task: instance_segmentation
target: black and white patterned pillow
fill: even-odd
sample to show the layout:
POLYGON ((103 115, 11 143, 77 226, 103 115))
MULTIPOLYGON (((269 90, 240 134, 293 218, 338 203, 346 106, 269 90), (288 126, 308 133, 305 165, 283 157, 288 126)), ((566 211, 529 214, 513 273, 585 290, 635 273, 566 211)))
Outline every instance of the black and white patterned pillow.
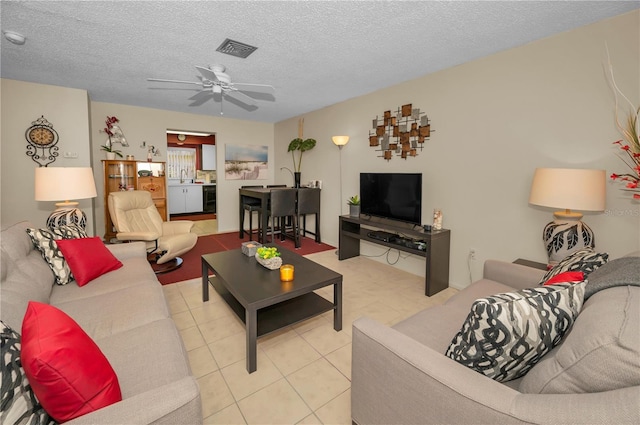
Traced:
POLYGON ((576 284, 560 284, 552 286, 529 288, 511 293, 504 293, 476 300, 460 331, 456 334, 446 352, 446 356, 497 381, 503 382, 518 378, 526 373, 549 351, 562 340, 563 335, 569 330, 582 307, 584 291, 584 282, 576 284))
POLYGON ((586 280, 588 275, 599 267, 607 263, 609 255, 606 253, 599 253, 589 248, 585 248, 574 253, 566 257, 551 269, 547 271, 538 284, 543 285, 546 281, 559 274, 570 271, 582 271, 586 280))
POLYGON ((0 423, 7 424, 55 424, 39 403, 32 390, 21 364, 20 343, 20 335, 0 320, 0 340, 2 360, 2 379, 0 413, 0 423))
POLYGON ((59 285, 64 285, 74 280, 73 276, 69 267, 55 241, 57 239, 67 239, 84 238, 88 236, 84 230, 76 225, 59 226, 51 230, 47 229, 40 229, 28 228, 26 231, 35 247, 38 250, 53 272, 55 277, 55 283, 59 285))

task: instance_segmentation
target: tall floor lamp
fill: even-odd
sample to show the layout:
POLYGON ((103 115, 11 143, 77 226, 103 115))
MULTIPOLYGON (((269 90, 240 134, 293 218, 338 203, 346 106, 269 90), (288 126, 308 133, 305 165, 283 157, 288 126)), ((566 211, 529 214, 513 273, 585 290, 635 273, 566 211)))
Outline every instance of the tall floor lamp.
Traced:
POLYGON ((588 247, 592 248, 596 245, 593 232, 581 219, 584 214, 571 210, 592 211, 603 211, 605 207, 606 193, 606 181, 605 170, 587 169, 572 169, 538 168, 534 173, 529 200, 530 204, 553 208, 561 208, 565 210, 554 212, 554 220, 546 225, 543 232, 543 239, 549 259, 549 264, 555 264, 575 251, 588 247))
POLYGON ((339 182, 340 188, 340 215, 342 215, 342 204, 343 200, 342 195, 342 165, 341 152, 343 147, 347 144, 349 140, 349 136, 333 136, 332 139, 333 143, 339 148, 340 156, 339 182))
MULTIPOLYGON (((349 136, 332 136, 332 140, 335 145, 338 146, 340 155, 339 172, 339 178, 340 194, 339 207, 340 205, 339 215, 342 215, 342 205, 343 200, 342 195, 342 160, 341 156, 342 148, 347 144, 349 140, 349 136)), ((335 252, 339 257, 339 247, 335 252)))
POLYGON ((47 227, 52 228, 68 224, 75 224, 86 229, 86 216, 84 212, 77 208, 79 202, 70 200, 94 198, 97 194, 92 168, 88 167, 40 167, 35 169, 35 201, 65 201, 55 203, 57 209, 53 211, 47 220, 47 227))

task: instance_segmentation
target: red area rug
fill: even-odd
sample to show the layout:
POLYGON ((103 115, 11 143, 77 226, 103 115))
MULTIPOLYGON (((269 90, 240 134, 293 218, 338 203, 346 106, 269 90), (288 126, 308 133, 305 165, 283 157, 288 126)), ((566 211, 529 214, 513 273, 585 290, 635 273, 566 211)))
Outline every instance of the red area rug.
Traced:
MULTIPOLYGON (((240 248, 242 243, 249 240, 248 235, 241 239, 238 236, 238 232, 232 232, 210 235, 200 236, 194 248, 181 256, 184 262, 180 268, 170 272, 156 275, 162 285, 174 283, 194 278, 201 277, 201 255, 240 248)), ((305 237, 301 239, 301 247, 296 249, 293 240, 287 239, 283 241, 276 239, 275 245, 283 249, 288 249, 300 255, 305 255, 335 249, 333 246, 321 243, 316 243, 314 239, 305 237)))

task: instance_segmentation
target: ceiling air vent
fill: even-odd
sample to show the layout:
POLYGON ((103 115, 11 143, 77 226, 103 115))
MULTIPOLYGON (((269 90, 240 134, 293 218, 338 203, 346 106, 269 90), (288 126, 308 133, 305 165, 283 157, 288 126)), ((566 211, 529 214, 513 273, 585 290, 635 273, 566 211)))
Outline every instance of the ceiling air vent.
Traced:
POLYGON ((216 50, 216 51, 238 57, 243 58, 247 57, 258 48, 247 44, 236 41, 230 39, 226 39, 216 50))

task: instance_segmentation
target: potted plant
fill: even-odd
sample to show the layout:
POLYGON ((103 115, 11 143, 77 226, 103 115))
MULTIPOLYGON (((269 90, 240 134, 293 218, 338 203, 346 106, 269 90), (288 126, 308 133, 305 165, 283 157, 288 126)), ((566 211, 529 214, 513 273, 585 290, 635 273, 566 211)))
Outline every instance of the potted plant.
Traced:
POLYGON ((348 199, 348 203, 350 210, 350 211, 349 215, 353 217, 359 217, 360 211, 360 199, 357 194, 348 199))
POLYGON ((123 156, 120 150, 113 149, 113 147, 109 145, 101 145, 101 150, 106 152, 106 159, 109 160, 115 160, 117 156, 121 158, 123 157, 123 156))
POLYGON ((316 140, 311 138, 303 140, 302 138, 294 138, 290 143, 288 147, 288 152, 291 152, 292 156, 294 169, 294 173, 295 187, 300 187, 301 173, 301 161, 303 153, 310 150, 314 148, 316 144, 316 140), (295 151, 299 151, 299 154, 297 163, 296 165, 296 160, 295 151))
POLYGON ((259 246, 256 251, 255 258, 260 264, 268 269, 273 270, 278 269, 282 265, 282 261, 281 254, 276 247, 259 246))

